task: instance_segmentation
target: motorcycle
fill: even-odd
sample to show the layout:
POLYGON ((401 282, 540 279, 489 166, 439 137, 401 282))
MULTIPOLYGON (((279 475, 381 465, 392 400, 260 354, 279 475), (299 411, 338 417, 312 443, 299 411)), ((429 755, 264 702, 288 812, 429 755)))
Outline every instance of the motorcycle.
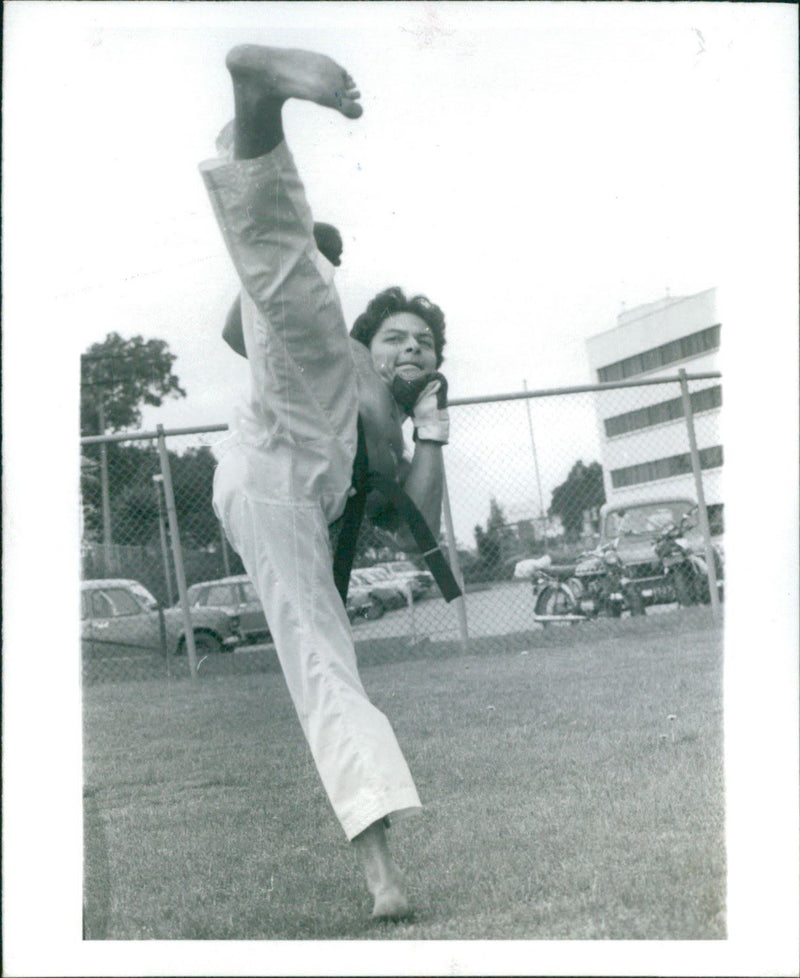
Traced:
POLYGON ((643 599, 631 578, 627 575, 625 565, 618 553, 615 540, 581 555, 576 564, 559 567, 544 564, 536 569, 534 581, 535 606, 534 619, 544 624, 561 621, 583 621, 602 616, 619 618, 626 609, 634 616, 645 615, 643 599))
MULTIPOLYGON (((656 540, 655 551, 661 565, 662 571, 676 601, 683 607, 700 603, 710 604, 710 581, 707 562, 705 556, 692 550, 683 534, 693 526, 687 513, 681 520, 679 524, 671 523, 664 528, 656 540)), ((723 595, 723 567, 719 553, 715 548, 714 553, 716 578, 720 599, 723 595)))

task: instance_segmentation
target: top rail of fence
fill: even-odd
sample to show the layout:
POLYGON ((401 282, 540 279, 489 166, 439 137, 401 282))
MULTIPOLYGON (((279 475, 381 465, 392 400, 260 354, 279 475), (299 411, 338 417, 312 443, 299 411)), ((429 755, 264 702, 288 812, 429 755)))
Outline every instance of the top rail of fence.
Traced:
POLYGON ((162 433, 156 430, 91 436, 82 436, 80 440, 81 445, 87 445, 112 442, 142 440, 155 440, 162 434, 167 437, 228 431, 229 427, 227 423, 170 429, 164 429, 162 433))
MULTIPOLYGON (((449 399, 450 407, 574 394, 681 382, 681 378, 678 374, 656 378, 578 385, 501 394, 449 399)), ((219 424, 149 431, 121 433, 81 437, 80 441, 81 445, 138 440, 154 440, 161 434, 170 437, 228 431, 229 426, 226 422, 219 424)), ((722 374, 718 371, 686 374, 686 381, 695 381, 721 378, 722 374)))
MULTIPOLYGON (((564 395, 591 392, 598 392, 615 389, 648 386, 671 383, 680 383, 681 379, 680 375, 667 376, 642 380, 620 381, 525 391, 498 395, 488 395, 447 400, 450 407, 476 404, 564 395)), ((686 375, 686 381, 692 381, 721 378, 721 372, 713 371, 686 375)))

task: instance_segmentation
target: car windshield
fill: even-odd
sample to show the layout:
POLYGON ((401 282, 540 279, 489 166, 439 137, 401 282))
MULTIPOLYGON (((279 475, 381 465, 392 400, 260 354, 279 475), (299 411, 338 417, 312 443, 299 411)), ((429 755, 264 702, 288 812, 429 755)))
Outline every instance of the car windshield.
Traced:
POLYGON ((138 582, 131 582, 128 586, 130 591, 134 593, 137 597, 141 599, 145 606, 151 609, 157 609, 158 603, 155 597, 142 585, 138 582))
POLYGON ((385 581, 390 579, 390 576, 388 572, 385 568, 373 567, 364 572, 364 576, 369 580, 380 581, 385 581))
POLYGON ((206 594, 206 598, 203 604, 208 607, 225 607, 238 604, 238 600, 236 596, 234 586, 227 584, 218 584, 209 587, 206 594))
POLYGON ((414 565, 409 562, 396 562, 388 565, 389 570, 395 573, 408 573, 410 572, 415 573, 417 569, 414 565))
POLYGON ((94 590, 91 594, 91 614, 93 618, 105 618, 120 617, 131 615, 142 614, 142 609, 128 589, 111 587, 101 590, 94 590))
POLYGON ((679 524, 683 516, 694 508, 692 503, 684 501, 672 501, 631 507, 626 509, 613 510, 606 515, 604 535, 607 540, 622 537, 655 536, 671 524, 679 524))

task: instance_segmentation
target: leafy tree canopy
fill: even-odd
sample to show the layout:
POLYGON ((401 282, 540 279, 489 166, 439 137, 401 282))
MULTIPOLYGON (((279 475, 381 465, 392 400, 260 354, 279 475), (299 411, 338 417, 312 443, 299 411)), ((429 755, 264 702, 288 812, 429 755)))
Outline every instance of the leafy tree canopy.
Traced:
MULTIPOLYGON (((158 453, 153 445, 109 443, 107 447, 109 478, 110 515, 113 543, 143 546, 159 542, 159 492, 152 478, 161 472, 158 453)), ((178 521, 183 545, 192 548, 200 548, 219 543, 219 525, 212 507, 213 480, 216 463, 210 448, 190 448, 181 455, 168 451, 178 521)), ((99 479, 83 481, 83 499, 86 515, 85 534, 88 539, 100 540, 102 533, 102 502, 99 479)), ((99 455, 99 445, 87 445, 82 451, 90 459, 99 455)), ((166 523, 162 497, 162 517, 166 523)))
POLYGON ((170 352, 166 341, 155 339, 145 340, 141 335, 125 339, 115 332, 110 332, 103 341, 91 345, 81 358, 81 435, 95 435, 100 433, 100 411, 102 407, 106 432, 113 432, 141 426, 141 405, 160 406, 166 397, 185 397, 186 393, 172 369, 176 356, 170 352))
POLYGON ((517 549, 516 537, 513 530, 507 523, 505 515, 499 503, 493 496, 490 501, 490 511, 485 529, 477 524, 474 529, 477 551, 479 560, 484 572, 490 576, 499 573, 503 564, 517 549))
POLYGON ((552 499, 549 511, 551 515, 555 514, 560 517, 567 537, 575 540, 580 536, 583 525, 583 512, 601 506, 605 501, 602 467, 597 461, 587 466, 580 459, 572 467, 565 482, 555 488, 552 493, 552 499))

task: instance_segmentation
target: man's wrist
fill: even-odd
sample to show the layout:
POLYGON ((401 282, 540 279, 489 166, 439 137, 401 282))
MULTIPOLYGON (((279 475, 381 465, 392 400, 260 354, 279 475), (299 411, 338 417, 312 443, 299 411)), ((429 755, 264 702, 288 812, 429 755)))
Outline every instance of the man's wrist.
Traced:
POLYGON ((416 443, 439 444, 440 446, 449 442, 449 420, 443 421, 426 421, 419 424, 415 424, 414 433, 414 439, 416 443))

